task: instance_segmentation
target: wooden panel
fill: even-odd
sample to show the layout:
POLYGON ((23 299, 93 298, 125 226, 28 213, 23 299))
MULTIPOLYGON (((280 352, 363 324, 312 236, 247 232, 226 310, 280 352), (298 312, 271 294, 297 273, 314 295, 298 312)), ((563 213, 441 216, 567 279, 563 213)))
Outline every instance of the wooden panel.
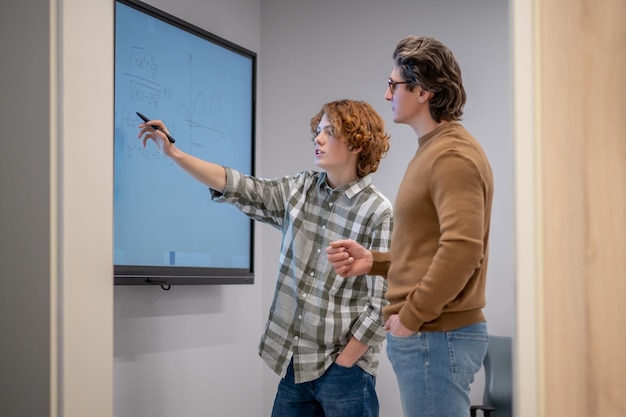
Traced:
POLYGON ((584 309, 588 323, 587 372, 588 408, 593 416, 626 416, 626 283, 626 5, 623 0, 613 0, 592 8, 583 21, 583 38, 581 42, 584 48, 583 74, 586 85, 584 105, 586 117, 585 129, 586 201, 587 208, 585 249, 586 271, 586 302, 584 309))
POLYGON ((542 415, 571 417, 596 415, 614 417, 626 415, 626 362, 624 352, 626 341, 626 33, 626 3, 622 0, 543 0, 537 3, 539 112, 539 156, 542 185, 541 208, 544 252, 541 289, 544 326, 541 378, 543 382, 542 415))

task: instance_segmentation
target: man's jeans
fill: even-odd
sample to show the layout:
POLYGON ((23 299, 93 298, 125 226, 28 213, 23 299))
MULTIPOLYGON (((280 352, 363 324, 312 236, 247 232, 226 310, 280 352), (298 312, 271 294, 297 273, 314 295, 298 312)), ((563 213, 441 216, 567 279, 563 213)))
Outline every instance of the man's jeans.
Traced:
POLYGON ((476 373, 481 369, 488 345, 488 336, 486 323, 479 323, 447 332, 419 332, 407 337, 399 337, 387 333, 387 354, 395 372, 398 381, 404 417, 465 417, 469 415, 470 403, 470 386, 476 373))
POLYGON ((294 376, 293 365, 289 364, 286 376, 279 383, 271 417, 379 417, 379 405, 375 389, 375 378, 356 365, 350 368, 346 368, 333 363, 323 376, 313 381, 298 384, 294 384, 294 376))

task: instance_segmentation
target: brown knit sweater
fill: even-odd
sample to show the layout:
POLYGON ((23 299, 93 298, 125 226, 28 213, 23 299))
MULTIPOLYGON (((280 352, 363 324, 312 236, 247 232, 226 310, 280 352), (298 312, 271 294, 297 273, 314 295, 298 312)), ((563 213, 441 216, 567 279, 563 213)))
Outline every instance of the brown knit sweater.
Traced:
POLYGON ((493 191, 493 180, 490 165, 479 143, 457 122, 444 123, 428 134, 420 138, 418 150, 408 166, 399 188, 394 208, 394 224, 390 253, 375 252, 372 273, 389 278, 386 297, 391 302, 384 310, 385 321, 392 314, 399 314, 402 324, 413 331, 448 331, 486 320, 481 310, 485 305, 485 292, 489 234, 493 191))

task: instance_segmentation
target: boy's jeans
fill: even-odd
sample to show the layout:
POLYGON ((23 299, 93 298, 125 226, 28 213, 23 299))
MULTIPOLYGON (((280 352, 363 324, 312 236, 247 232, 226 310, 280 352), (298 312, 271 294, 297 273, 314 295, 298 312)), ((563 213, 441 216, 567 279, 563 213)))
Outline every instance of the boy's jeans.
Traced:
POLYGON ((350 368, 346 368, 333 363, 324 374, 316 380, 299 384, 294 384, 293 364, 289 364, 286 376, 279 383, 271 417, 379 417, 379 405, 375 389, 375 377, 369 374, 356 365, 350 368))

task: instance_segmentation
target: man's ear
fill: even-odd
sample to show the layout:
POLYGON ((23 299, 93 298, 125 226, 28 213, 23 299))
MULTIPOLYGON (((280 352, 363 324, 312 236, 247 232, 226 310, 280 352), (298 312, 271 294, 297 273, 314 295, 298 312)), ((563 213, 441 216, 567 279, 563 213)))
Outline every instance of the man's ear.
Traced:
POLYGON ((426 102, 430 100, 434 95, 431 91, 423 90, 422 88, 418 86, 417 88, 419 89, 418 99, 422 102, 426 102))

